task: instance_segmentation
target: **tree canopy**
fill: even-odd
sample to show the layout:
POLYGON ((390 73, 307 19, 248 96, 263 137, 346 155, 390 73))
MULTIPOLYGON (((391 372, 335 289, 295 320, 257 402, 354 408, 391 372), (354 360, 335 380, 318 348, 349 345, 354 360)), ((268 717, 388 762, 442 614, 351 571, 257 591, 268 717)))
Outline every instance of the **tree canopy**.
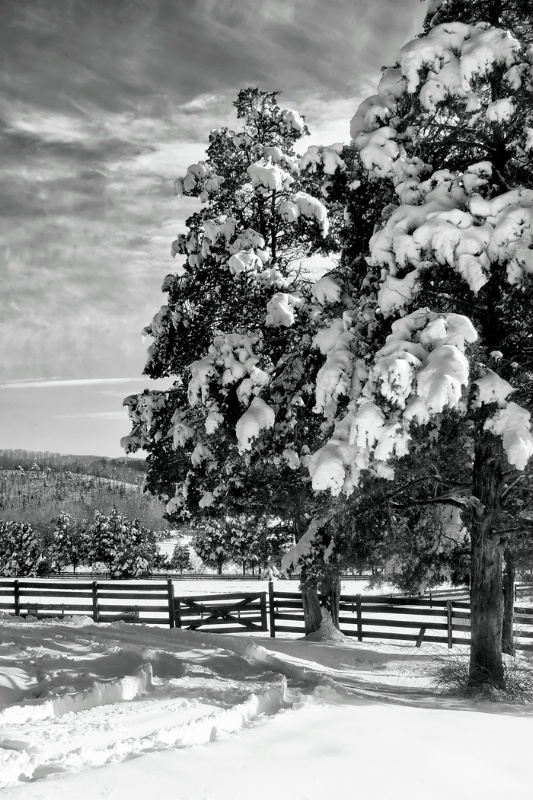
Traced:
POLYGON ((194 193, 207 203, 207 211, 188 220, 188 231, 173 247, 187 259, 179 275, 164 282, 170 300, 147 330, 154 338, 146 371, 152 376, 176 375, 175 387, 167 393, 143 393, 127 400, 134 426, 125 448, 149 450, 148 488, 169 496, 168 514, 216 506, 232 484, 242 490, 267 451, 280 475, 292 475, 312 511, 308 529, 289 560, 321 551, 326 561, 349 546, 332 520, 347 497, 361 497, 373 481, 394 481, 395 500, 387 508, 417 507, 420 524, 442 532, 453 526, 470 546, 472 614, 471 683, 504 686, 501 652, 502 556, 512 531, 505 526, 505 504, 525 479, 533 445, 530 423, 533 388, 533 232, 533 55, 530 5, 522 0, 434 0, 429 7, 422 35, 404 45, 393 65, 383 69, 377 92, 361 103, 351 122, 352 148, 313 148, 297 163, 291 147, 305 123, 293 112, 280 111, 274 96, 248 89, 238 97, 238 113, 244 120, 244 134, 213 133, 208 161, 191 166, 177 191, 194 193), (295 249, 301 255, 343 245, 340 263, 311 287, 292 268, 295 249), (335 211, 344 206, 344 221, 328 226, 327 203, 335 211), (302 181, 307 170, 322 201, 307 192, 302 181), (176 485, 161 482, 162 465, 166 465, 176 485))

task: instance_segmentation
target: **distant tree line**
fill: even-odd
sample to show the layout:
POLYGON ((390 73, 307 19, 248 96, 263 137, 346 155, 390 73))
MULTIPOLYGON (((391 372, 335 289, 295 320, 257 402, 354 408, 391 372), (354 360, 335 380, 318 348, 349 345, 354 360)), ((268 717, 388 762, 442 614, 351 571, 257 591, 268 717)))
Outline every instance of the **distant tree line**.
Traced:
POLYGON ((157 546, 158 536, 156 532, 142 526, 139 520, 126 518, 115 506, 108 515, 96 510, 92 519, 78 520, 70 514, 62 510, 44 531, 36 529, 29 523, 17 521, 0 521, 0 574, 5 577, 45 577, 58 574, 71 567, 75 573, 81 566, 104 571, 112 578, 119 579, 136 578, 164 565, 165 560, 161 555, 157 546))
POLYGON ((211 522, 196 532, 190 548, 178 539, 170 559, 160 551, 159 542, 168 536, 168 531, 155 531, 142 525, 139 520, 128 518, 114 506, 108 514, 96 510, 91 518, 79 519, 65 511, 60 511, 44 529, 35 528, 28 522, 12 520, 0 521, 0 577, 49 577, 71 570, 75 573, 84 568, 108 574, 111 579, 128 579, 150 574, 193 571, 191 548, 207 569, 215 569, 219 575, 230 565, 240 567, 243 572, 263 569, 270 565, 279 566, 282 554, 293 544, 292 535, 279 523, 262 524, 245 518, 211 522))
POLYGON ((25 450, 19 449, 0 449, 0 470, 50 470, 56 472, 69 472, 123 481, 140 485, 144 478, 147 469, 145 460, 140 458, 112 458, 93 456, 84 456, 25 450))
POLYGON ((168 529, 168 524, 163 518, 163 505, 160 501, 143 494, 139 485, 112 478, 74 472, 63 469, 54 470, 34 462, 25 469, 21 464, 17 469, 0 469, 0 519, 29 523, 44 534, 61 509, 80 521, 92 517, 97 510, 108 514, 114 506, 126 517, 139 519, 144 527, 155 529, 168 529))

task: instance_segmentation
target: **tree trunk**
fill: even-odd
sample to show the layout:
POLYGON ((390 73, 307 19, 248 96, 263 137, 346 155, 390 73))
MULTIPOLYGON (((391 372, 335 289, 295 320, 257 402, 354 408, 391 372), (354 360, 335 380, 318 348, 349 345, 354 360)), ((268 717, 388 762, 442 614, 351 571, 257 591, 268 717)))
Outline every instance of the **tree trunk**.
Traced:
MULTIPOLYGON (((301 568, 300 589, 302 597, 305 631, 305 635, 315 632, 320 628, 322 619, 321 616, 320 603, 316 581, 308 580, 305 567, 301 568)), ((306 528, 306 522, 302 512, 293 518, 293 527, 295 540, 299 541, 305 532, 306 528)))
MULTIPOLYGON (((322 608, 326 609, 330 615, 334 624, 338 629, 339 603, 341 586, 339 575, 324 564, 324 571, 321 577, 308 578, 305 567, 302 567, 300 585, 304 613, 305 633, 307 635, 318 630, 322 623, 322 608)), ((306 530, 307 524, 303 517, 293 519, 295 537, 297 541, 302 537, 306 530)))
POLYGON ((476 446, 473 471, 473 496, 479 500, 472 512, 471 547, 471 642, 469 684, 473 689, 486 685, 501 689, 505 688, 502 658, 502 623, 503 605, 502 582, 502 559, 503 544, 500 534, 494 532, 499 516, 501 495, 503 486, 502 465, 503 457, 501 442, 489 433, 484 433, 476 446))
POLYGON ((335 572, 328 572, 321 581, 320 590, 321 605, 327 610, 331 617, 334 625, 338 630, 339 627, 339 606, 341 590, 341 582, 340 575, 335 572))
POLYGON ((514 656, 515 654, 513 629, 514 617, 514 604, 515 566, 513 554, 508 547, 504 552, 504 557, 505 565, 503 573, 503 614, 502 637, 502 651, 507 654, 514 656))
POLYGON ((305 635, 318 631, 322 622, 322 618, 320 602, 318 590, 316 583, 310 584, 305 582, 305 573, 302 569, 301 584, 301 591, 304 615, 305 635))

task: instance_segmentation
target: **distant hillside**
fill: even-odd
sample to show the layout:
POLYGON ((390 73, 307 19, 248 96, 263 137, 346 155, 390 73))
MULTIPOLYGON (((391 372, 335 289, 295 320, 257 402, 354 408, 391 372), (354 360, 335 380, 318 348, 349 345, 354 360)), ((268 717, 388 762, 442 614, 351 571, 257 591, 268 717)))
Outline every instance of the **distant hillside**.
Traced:
POLYGON ((13 470, 21 468, 29 472, 35 465, 40 469, 47 469, 57 472, 69 472, 88 475, 122 481, 133 484, 141 485, 147 470, 146 462, 142 459, 130 458, 111 458, 90 455, 84 456, 22 450, 0 450, 0 470, 13 470))
POLYGON ((62 509, 78 519, 92 518, 95 510, 108 513, 114 505, 123 514, 131 518, 138 518, 142 524, 154 530, 164 531, 169 528, 168 523, 163 519, 164 505, 157 500, 141 493, 141 485, 146 469, 145 462, 127 459, 105 459, 89 456, 66 456, 48 453, 33 453, 29 451, 0 451, 0 519, 30 522, 35 528, 46 529, 62 509))

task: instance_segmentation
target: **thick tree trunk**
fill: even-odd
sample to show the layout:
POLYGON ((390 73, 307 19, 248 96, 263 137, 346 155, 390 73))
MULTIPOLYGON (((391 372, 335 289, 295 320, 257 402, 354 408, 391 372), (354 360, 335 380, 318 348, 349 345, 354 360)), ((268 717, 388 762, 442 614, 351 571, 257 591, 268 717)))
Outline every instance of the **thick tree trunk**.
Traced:
POLYGON ((334 625, 338 630, 339 626, 339 606, 341 590, 341 581, 339 573, 328 572, 321 581, 320 590, 321 605, 327 610, 331 617, 334 625))
MULTIPOLYGON (((318 592, 317 582, 309 580, 305 568, 302 567, 300 583, 300 587, 302 598, 304 617, 305 635, 313 633, 319 629, 322 621, 321 617, 320 602, 318 592)), ((302 513, 293 518, 293 525, 295 540, 299 541, 305 532, 306 528, 306 521, 302 513)))
POLYGON ((503 484, 502 467, 503 456, 500 441, 486 432, 476 446, 473 476, 473 494, 479 501, 472 513, 471 546, 471 641, 469 684, 472 688, 488 685, 497 688, 504 688, 504 678, 502 658, 502 624, 503 604, 502 581, 502 557, 503 545, 500 534, 494 532, 498 521, 503 484))
POLYGON ((304 584, 304 576, 302 573, 302 585, 301 590, 304 615, 305 635, 318 631, 322 622, 322 618, 320 602, 317 586, 313 585, 309 586, 304 584))
MULTIPOLYGON (((339 605, 341 586, 340 575, 330 569, 324 563, 324 572, 320 578, 316 577, 310 578, 306 573, 305 567, 302 568, 300 585, 304 614, 305 634, 315 633, 322 625, 322 608, 326 609, 330 615, 335 626, 339 628, 339 605)), ((305 532, 307 525, 303 518, 294 520, 295 539, 299 540, 305 532)))
POLYGON ((514 617, 514 597, 515 575, 515 568, 514 557, 508 547, 504 552, 504 557, 505 565, 503 573, 503 614, 502 637, 502 651, 507 654, 515 656, 514 635, 513 629, 514 617))

